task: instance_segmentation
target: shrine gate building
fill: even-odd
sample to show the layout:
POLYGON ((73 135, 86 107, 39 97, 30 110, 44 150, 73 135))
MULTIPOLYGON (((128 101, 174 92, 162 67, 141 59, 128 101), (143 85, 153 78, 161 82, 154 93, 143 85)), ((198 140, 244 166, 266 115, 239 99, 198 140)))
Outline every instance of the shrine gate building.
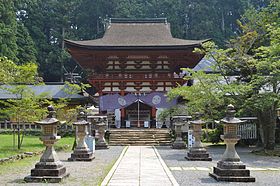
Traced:
POLYGON ((65 40, 65 43, 71 56, 80 66, 88 71, 88 80, 92 86, 94 86, 100 99, 100 110, 105 112, 112 111, 116 113, 116 121, 120 122, 122 127, 127 126, 127 120, 130 127, 143 127, 145 122, 152 124, 156 121, 156 113, 158 109, 172 106, 174 103, 169 103, 164 95, 167 91, 179 85, 183 85, 187 83, 183 78, 180 68, 194 68, 203 57, 203 55, 193 52, 194 48, 199 47, 207 40, 187 40, 175 38, 171 35, 170 25, 165 18, 145 19, 123 19, 111 18, 103 37, 99 39, 80 41, 65 40))

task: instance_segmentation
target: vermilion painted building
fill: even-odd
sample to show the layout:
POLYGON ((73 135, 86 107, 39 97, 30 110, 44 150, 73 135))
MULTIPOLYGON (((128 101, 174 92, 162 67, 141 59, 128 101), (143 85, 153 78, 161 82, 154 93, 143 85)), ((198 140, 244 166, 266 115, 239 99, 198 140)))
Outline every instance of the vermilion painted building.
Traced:
POLYGON ((126 119, 133 126, 142 126, 145 121, 154 121, 156 118, 156 110, 167 106, 166 97, 162 95, 172 88, 186 83, 181 72, 180 68, 185 67, 194 68, 204 55, 193 53, 194 47, 200 47, 205 40, 187 40, 175 38, 171 35, 170 25, 165 18, 147 19, 119 19, 111 18, 107 28, 103 37, 99 39, 82 41, 77 41, 65 40, 66 45, 70 54, 78 64, 89 72, 88 81, 95 87, 100 98, 100 108, 104 111, 115 111, 117 120, 121 121, 123 127, 126 119), (120 114, 117 114, 119 110, 120 114))

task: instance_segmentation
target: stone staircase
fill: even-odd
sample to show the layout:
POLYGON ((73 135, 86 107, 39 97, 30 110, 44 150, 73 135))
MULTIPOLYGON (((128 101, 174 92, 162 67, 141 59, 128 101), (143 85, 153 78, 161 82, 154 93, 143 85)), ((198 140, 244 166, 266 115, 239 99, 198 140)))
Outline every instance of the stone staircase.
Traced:
POLYGON ((170 129, 141 129, 135 128, 137 129, 111 129, 110 131, 109 144, 114 146, 119 145, 123 145, 144 146, 148 146, 153 145, 157 146, 161 145, 164 146, 171 145, 170 129))

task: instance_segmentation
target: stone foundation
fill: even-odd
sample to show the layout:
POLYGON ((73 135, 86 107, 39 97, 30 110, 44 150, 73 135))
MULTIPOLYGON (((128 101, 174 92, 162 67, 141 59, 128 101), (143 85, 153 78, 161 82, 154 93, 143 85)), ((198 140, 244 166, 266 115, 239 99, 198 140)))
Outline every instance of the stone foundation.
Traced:
POLYGON ((87 150, 75 150, 74 153, 72 153, 70 158, 68 158, 68 161, 91 161, 95 158, 92 152, 91 152, 87 150))
POLYGON ((176 140, 178 141, 174 141, 172 145, 172 148, 175 149, 186 149, 186 143, 185 145, 184 141, 180 140, 182 141, 176 140))
POLYGON ((95 144, 95 149, 97 150, 104 149, 108 149, 109 148, 106 142, 97 142, 96 146, 95 144))
POLYGON ((241 162, 230 162, 220 161, 217 163, 217 167, 214 167, 213 172, 214 173, 209 173, 209 175, 218 181, 237 182, 255 182, 255 178, 250 176, 250 171, 246 169, 246 166, 241 162))
POLYGON ((31 175, 24 178, 24 181, 29 182, 39 182, 56 183, 60 182, 65 178, 69 176, 69 173, 66 173, 66 169, 64 165, 60 162, 38 162, 35 166, 35 168, 31 170, 31 175))
POLYGON ((209 153, 207 153, 206 149, 200 150, 195 150, 191 149, 190 152, 188 152, 186 157, 185 158, 190 161, 212 161, 212 159, 209 155, 209 153))

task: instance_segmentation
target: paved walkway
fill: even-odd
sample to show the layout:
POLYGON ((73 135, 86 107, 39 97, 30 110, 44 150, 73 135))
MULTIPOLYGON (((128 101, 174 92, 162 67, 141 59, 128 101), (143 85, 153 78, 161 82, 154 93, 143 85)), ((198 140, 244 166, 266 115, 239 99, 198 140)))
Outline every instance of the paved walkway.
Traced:
POLYGON ((120 157, 106 177, 103 181, 101 185, 103 186, 107 185, 112 186, 123 186, 127 185, 132 186, 150 186, 148 185, 155 186, 167 186, 178 185, 178 184, 164 162, 161 158, 156 149, 156 148, 148 146, 130 146, 125 149, 120 157))

